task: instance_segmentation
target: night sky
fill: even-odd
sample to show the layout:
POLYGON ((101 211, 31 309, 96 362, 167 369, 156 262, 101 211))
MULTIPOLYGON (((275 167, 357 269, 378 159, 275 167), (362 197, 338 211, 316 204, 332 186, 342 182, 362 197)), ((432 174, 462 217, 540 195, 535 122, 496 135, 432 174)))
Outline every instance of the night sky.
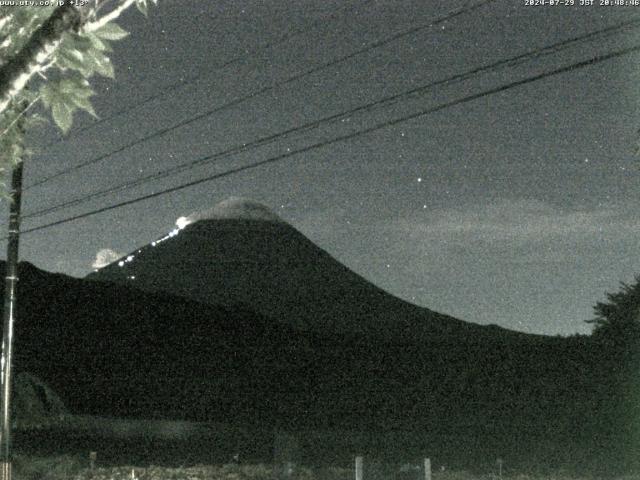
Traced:
MULTIPOLYGON (((247 197, 263 203, 347 266, 389 292, 414 303, 473 322, 544 334, 589 333, 593 305, 640 273, 638 234, 640 230, 638 157, 633 154, 639 126, 640 54, 634 53, 518 86, 232 175, 107 212, 24 235, 21 241, 21 257, 44 269, 81 277, 89 273, 97 252, 106 248, 124 254, 169 232, 178 217, 209 208, 229 196, 247 197)), ((640 7, 594 6, 526 6, 524 0, 498 0, 442 23, 428 24, 476 1, 372 0, 161 0, 146 19, 133 8, 119 22, 131 35, 113 46, 117 80, 96 79, 94 103, 101 123, 84 113, 77 115, 72 132, 62 140, 53 126, 32 132, 30 144, 39 150, 24 168, 27 185, 247 95, 266 90, 243 101, 24 192, 23 212, 27 214, 325 117, 516 55, 639 17, 640 7), (411 33, 275 88, 285 80, 413 28, 411 33), (154 95, 158 97, 124 113, 113 115, 154 95)), ((392 104, 346 116, 334 122, 131 189, 23 222, 27 229, 276 156, 610 52, 640 44, 639 26, 512 67, 506 67, 400 99, 392 104)))

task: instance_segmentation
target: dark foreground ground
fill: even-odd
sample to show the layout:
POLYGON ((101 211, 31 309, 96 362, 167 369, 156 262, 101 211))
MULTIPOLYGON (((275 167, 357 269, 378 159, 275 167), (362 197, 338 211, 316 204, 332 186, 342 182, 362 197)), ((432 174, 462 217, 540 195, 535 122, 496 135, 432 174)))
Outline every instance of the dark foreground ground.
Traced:
MULTIPOLYGON (((88 416, 68 416, 56 419, 54 424, 14 429, 15 480, 34 479, 150 479, 282 480, 355 480, 354 459, 358 454, 365 458, 364 480, 426 480, 422 466, 425 458, 430 458, 434 480, 484 480, 500 478, 496 453, 490 445, 476 445, 473 439, 462 436, 450 436, 443 451, 419 447, 403 432, 388 432, 388 438, 355 431, 330 432, 306 431, 292 432, 217 424, 180 421, 119 419, 88 416), (282 467, 287 461, 296 466, 287 477, 283 472, 282 467), (91 451, 95 456, 91 463, 91 451)), ((640 475, 625 475, 608 467, 575 469, 578 458, 565 459, 571 450, 571 445, 548 452, 545 461, 528 462, 526 450, 519 456, 502 456, 502 478, 525 480, 613 479, 640 480, 640 475)), ((438 438, 437 444, 442 444, 444 439, 438 438)))
MULTIPOLYGON (((141 467, 133 465, 89 468, 76 458, 67 456, 45 458, 39 457, 18 457, 14 463, 14 480, 189 480, 354 480, 354 473, 352 469, 326 467, 312 469, 299 467, 287 476, 280 469, 268 464, 238 465, 201 465, 177 467, 163 467, 155 466, 141 467)), ((434 471, 431 480, 495 480, 499 479, 510 480, 585 480, 596 477, 577 477, 559 473, 546 476, 504 473, 501 477, 497 472, 485 474, 474 474, 463 471, 434 471)), ((623 477, 597 477, 609 480, 640 480, 640 476, 625 476, 623 477)), ((365 480, 384 480, 374 475, 365 476, 365 480)))

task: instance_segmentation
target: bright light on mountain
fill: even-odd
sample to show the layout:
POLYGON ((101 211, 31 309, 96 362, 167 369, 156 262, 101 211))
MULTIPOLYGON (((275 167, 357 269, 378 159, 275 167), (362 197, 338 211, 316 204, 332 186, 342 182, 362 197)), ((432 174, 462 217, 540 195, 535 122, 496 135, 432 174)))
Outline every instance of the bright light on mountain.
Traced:
POLYGON ((187 218, 188 217, 182 216, 177 219, 175 223, 179 230, 184 228, 192 222, 187 218))

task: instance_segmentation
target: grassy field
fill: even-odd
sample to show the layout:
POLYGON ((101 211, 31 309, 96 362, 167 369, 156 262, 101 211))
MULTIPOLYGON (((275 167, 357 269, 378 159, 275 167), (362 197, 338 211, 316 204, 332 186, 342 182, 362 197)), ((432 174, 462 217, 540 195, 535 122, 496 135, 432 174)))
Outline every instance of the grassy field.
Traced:
MULTIPOLYGON (((124 466, 104 468, 98 467, 92 469, 86 465, 87 461, 71 456, 44 457, 16 456, 14 463, 14 480, 21 480, 226 480, 354 480, 353 470, 340 468, 328 468, 316 469, 298 468, 288 477, 272 466, 263 464, 247 465, 208 465, 186 466, 177 468, 124 466)), ((501 478, 494 474, 477 475, 464 472, 433 472, 432 480, 496 480, 501 478)), ((503 475, 503 480, 591 480, 591 477, 575 477, 561 474, 546 476, 540 476, 519 474, 514 476, 503 475)), ((619 477, 599 477, 605 480, 640 480, 640 475, 619 477)))

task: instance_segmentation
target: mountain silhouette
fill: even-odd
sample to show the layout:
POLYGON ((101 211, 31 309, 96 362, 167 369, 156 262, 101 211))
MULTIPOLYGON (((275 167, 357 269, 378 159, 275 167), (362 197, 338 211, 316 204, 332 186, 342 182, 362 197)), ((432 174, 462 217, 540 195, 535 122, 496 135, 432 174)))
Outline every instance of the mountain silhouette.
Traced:
POLYGON ((349 445, 340 433, 310 447, 310 459, 328 447, 343 453, 353 448, 392 455, 429 450, 475 462, 506 455, 514 465, 542 459, 548 464, 560 465, 592 462, 599 465, 624 464, 627 438, 622 430, 597 348, 586 337, 558 338, 515 332, 493 326, 475 325, 404 302, 371 284, 330 256, 264 206, 234 198, 215 206, 211 211, 179 219, 177 229, 83 279, 45 272, 27 263, 20 264, 14 364, 17 370, 37 376, 51 386, 71 413, 121 417, 224 422, 251 429, 347 429, 367 432, 361 443, 349 445))
POLYGON ((157 292, 162 291, 212 305, 241 305, 297 328, 335 334, 365 334, 382 338, 397 339, 442 340, 445 336, 518 335, 495 326, 485 327, 462 321, 406 302, 380 289, 343 265, 263 205, 247 200, 231 198, 218 204, 211 211, 178 220, 181 227, 89 275, 86 279, 127 284, 146 291, 157 292))
MULTIPOLYGON (((32 373, 51 387, 71 413, 143 419, 151 418, 229 423, 249 431, 319 429, 333 429, 336 434, 308 447, 310 458, 353 450, 392 455, 428 451, 475 463, 496 455, 508 456, 513 464, 545 459, 546 464, 561 465, 565 458, 557 452, 566 452, 571 461, 620 462, 621 444, 609 440, 617 416, 597 365, 599 357, 586 339, 504 334, 503 330, 485 327, 474 337, 468 328, 451 328, 438 337, 432 328, 429 341, 319 331, 300 329, 243 306, 211 305, 168 293, 139 290, 130 282, 123 284, 91 281, 45 272, 27 263, 20 264, 14 364, 16 371, 32 373), (345 429, 364 432, 360 443, 352 444, 339 433, 345 429), (599 456, 590 456, 597 443, 599 456)), ((254 448, 270 451, 262 442, 254 448)))

